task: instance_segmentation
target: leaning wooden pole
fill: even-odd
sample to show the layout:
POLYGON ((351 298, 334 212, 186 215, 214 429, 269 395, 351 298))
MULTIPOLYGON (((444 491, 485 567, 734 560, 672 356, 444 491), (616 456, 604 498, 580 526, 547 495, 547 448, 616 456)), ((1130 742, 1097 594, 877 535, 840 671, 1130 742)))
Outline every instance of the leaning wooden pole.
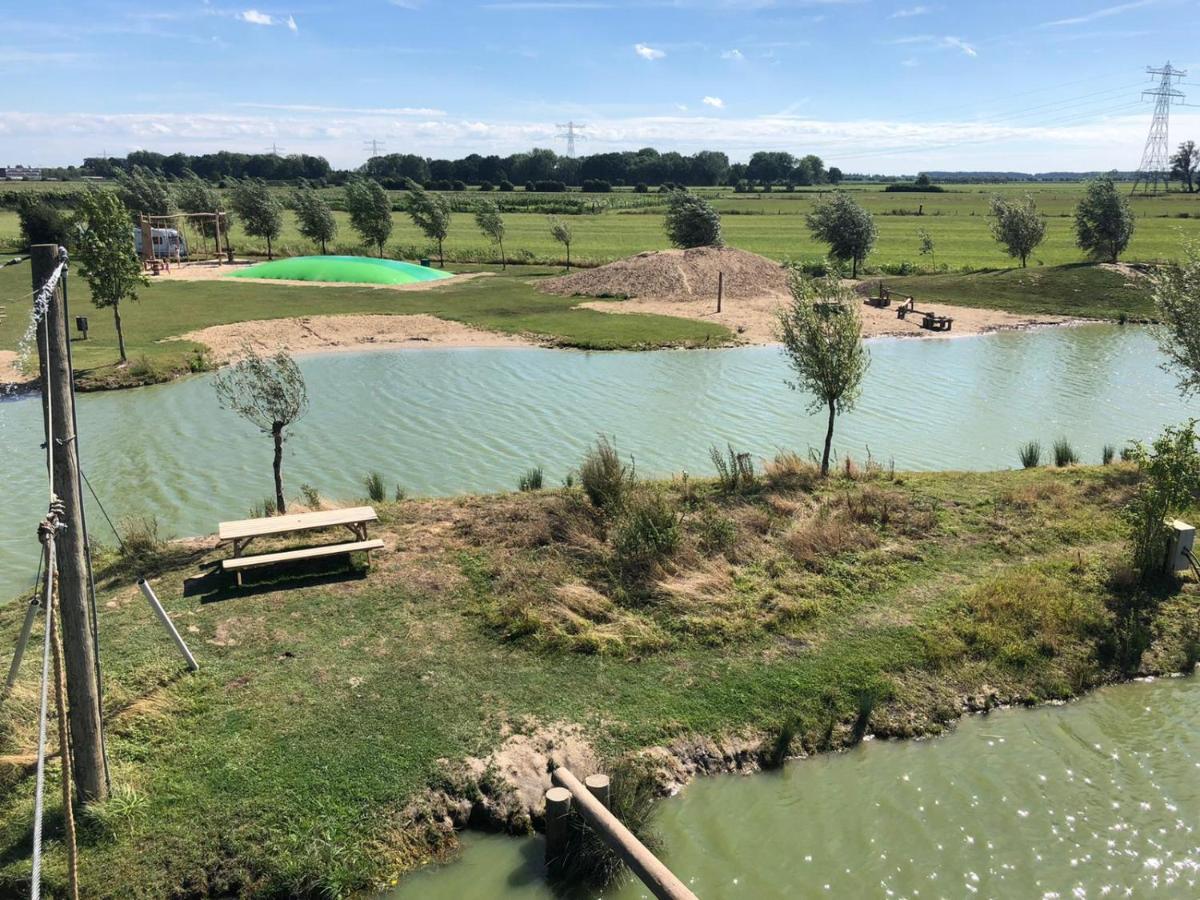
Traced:
POLYGON ((567 769, 559 767, 552 774, 552 780, 558 785, 570 791, 574 803, 582 816, 596 832, 623 860, 658 900, 698 900, 695 894, 689 889, 614 816, 597 797, 567 769))
MULTIPOLYGON (((75 786, 83 803, 107 798, 106 766, 103 752, 100 695, 89 603, 82 502, 79 471, 78 437, 74 432, 74 401, 68 349, 68 325, 64 313, 64 296, 61 278, 38 327, 37 337, 44 419, 49 453, 53 459, 53 492, 63 504, 62 529, 56 540, 60 614, 65 654, 69 728, 75 786)), ((31 246, 32 284, 36 291, 44 285, 60 262, 58 245, 44 244, 31 246)))

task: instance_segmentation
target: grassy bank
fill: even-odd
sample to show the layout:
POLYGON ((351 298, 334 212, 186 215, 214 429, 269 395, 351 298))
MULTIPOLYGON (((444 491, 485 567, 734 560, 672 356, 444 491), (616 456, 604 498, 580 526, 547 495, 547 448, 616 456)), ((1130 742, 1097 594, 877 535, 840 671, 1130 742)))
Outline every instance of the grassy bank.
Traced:
MULTIPOLYGON (((81 277, 70 278, 71 314, 90 316, 90 340, 74 343, 75 362, 83 390, 159 382, 207 366, 206 347, 189 341, 167 340, 207 326, 245 321, 307 315, 355 313, 428 314, 491 331, 531 336, 550 345, 588 349, 637 349, 682 346, 717 346, 733 338, 723 326, 679 318, 649 315, 613 315, 574 307, 579 300, 540 293, 532 285, 551 270, 514 268, 506 272, 425 291, 397 291, 349 286, 308 287, 246 283, 235 280, 151 282, 138 302, 121 305, 130 367, 118 368, 116 335, 111 310, 92 307, 86 283, 81 277)), ((28 302, 8 301, 8 317, 0 323, 0 350, 14 350, 27 322, 28 302)), ((31 291, 27 264, 0 269, 0 297, 17 298, 31 291)))
POLYGON ((1130 277, 1111 268, 1090 264, 1024 268, 1007 268, 967 274, 927 275, 882 279, 889 288, 914 296, 918 301, 918 308, 925 301, 955 305, 996 309, 1023 315, 1047 314, 1118 320, 1153 318, 1156 314, 1149 286, 1144 278, 1130 277))
MULTIPOLYGON (((99 609, 115 799, 84 815, 81 872, 89 897, 337 896, 393 879, 428 856, 447 835, 417 827, 405 809, 426 787, 446 781, 439 760, 485 754, 507 732, 555 722, 577 723, 603 752, 621 753, 691 735, 760 735, 768 746, 784 726, 794 729, 793 751, 819 749, 862 722, 883 735, 923 734, 960 715, 966 695, 1030 702, 1066 697, 1145 667, 1181 669, 1197 622, 1194 585, 1169 587, 1145 630, 1128 627, 1129 591, 1120 573, 1123 529, 1117 515, 1137 477, 1127 466, 966 474, 858 473, 819 484, 808 465, 783 457, 753 483, 728 492, 708 480, 625 486, 621 511, 598 509, 579 489, 378 504, 385 545, 370 574, 339 568, 267 575, 239 591, 212 579, 184 581, 218 554, 204 546, 159 548, 147 563, 158 591, 202 665, 187 676, 132 583, 133 565, 105 555, 99 609)), ((0 893, 19 893, 28 878, 36 660, 29 658, 14 697, 0 714, 0 893)), ((57 888, 65 881, 62 845, 51 842, 45 876, 57 888)), ((0 634, 15 635, 22 605, 0 607, 0 634)), ((57 838, 56 785, 49 786, 51 835, 57 838)))

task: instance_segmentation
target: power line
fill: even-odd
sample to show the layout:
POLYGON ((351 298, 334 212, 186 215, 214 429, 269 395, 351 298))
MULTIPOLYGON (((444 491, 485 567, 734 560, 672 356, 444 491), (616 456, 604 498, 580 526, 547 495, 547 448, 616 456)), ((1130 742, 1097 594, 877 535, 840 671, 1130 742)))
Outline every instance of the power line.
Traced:
POLYGON ((556 127, 563 130, 558 133, 557 137, 566 139, 567 143, 567 156, 572 159, 576 157, 576 140, 587 140, 587 136, 581 132, 587 126, 582 123, 577 123, 571 120, 567 123, 563 124, 557 124, 556 127))
POLYGON ((274 141, 269 147, 265 148, 267 152, 274 156, 280 156, 280 151, 286 149, 277 145, 274 141))
POLYGON ((380 151, 386 149, 386 143, 373 138, 363 141, 363 150, 369 152, 371 157, 376 157, 380 155, 380 151))
POLYGON ((1156 88, 1143 91, 1142 98, 1151 97, 1155 99, 1154 113, 1136 178, 1131 192, 1136 192, 1140 184, 1144 193, 1158 193, 1160 181, 1165 192, 1169 187, 1170 170, 1169 117, 1172 100, 1184 101, 1185 95, 1174 86, 1176 80, 1186 77, 1187 72, 1173 67, 1168 61, 1162 68, 1146 67, 1147 74, 1160 77, 1156 88))

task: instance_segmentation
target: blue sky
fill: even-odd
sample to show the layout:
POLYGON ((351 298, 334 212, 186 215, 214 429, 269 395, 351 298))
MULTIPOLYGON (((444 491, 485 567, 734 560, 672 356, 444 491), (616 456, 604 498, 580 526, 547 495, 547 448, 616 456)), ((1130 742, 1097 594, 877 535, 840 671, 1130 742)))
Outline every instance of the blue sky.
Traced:
MULTIPOLYGON (((106 152, 279 148, 324 155, 339 167, 361 163, 365 139, 378 138, 388 151, 450 156, 564 146, 554 125, 572 119, 587 123, 585 152, 653 146, 685 152, 721 148, 737 161, 757 148, 817 153, 843 170, 896 173, 948 168, 1047 170, 1137 167, 1152 109, 1138 95, 1150 82, 1143 69, 1168 61, 1194 71, 1196 103, 1200 104, 1200 60, 1191 59, 1199 0, 927 0, 481 0, 356 0, 352 2, 44 2, 36 5, 6 0, 0 30, 0 163, 63 164, 106 152)), ((1200 110, 1179 109, 1172 119, 1172 141, 1200 136, 1200 110)))

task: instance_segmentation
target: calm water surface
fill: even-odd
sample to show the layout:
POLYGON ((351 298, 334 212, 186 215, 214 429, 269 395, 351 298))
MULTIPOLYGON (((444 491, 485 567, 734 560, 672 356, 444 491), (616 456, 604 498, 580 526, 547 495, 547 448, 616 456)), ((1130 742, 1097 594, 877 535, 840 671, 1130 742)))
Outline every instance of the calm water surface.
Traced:
MULTIPOLYGON (((431 350, 319 355, 302 359, 312 410, 294 429, 285 451, 285 483, 292 497, 305 482, 331 497, 360 496, 363 476, 373 469, 415 494, 513 489, 522 471, 541 463, 551 485, 565 476, 599 432, 615 436, 621 451, 634 454, 640 474, 710 473, 707 447, 727 441, 760 457, 821 444, 824 416, 806 414, 804 398, 785 387, 787 369, 776 348, 595 354, 527 349, 431 350)), ((1087 461, 1098 460, 1102 443, 1149 437, 1189 415, 1170 378, 1157 368, 1158 355, 1151 338, 1140 329, 1091 326, 948 340, 872 341, 872 364, 860 405, 837 426, 836 447, 861 459, 869 448, 876 458, 914 469, 1009 467, 1015 463, 1018 442, 1069 436, 1087 461)), ((271 440, 217 405, 208 376, 163 386, 80 397, 81 454, 86 472, 112 515, 153 512, 171 536, 212 533, 220 520, 243 517, 254 502, 271 495, 271 440)), ((8 597, 32 581, 37 553, 34 526, 46 508, 40 406, 36 397, 0 402, 0 597, 8 597)), ((94 508, 90 523, 97 538, 112 543, 111 536, 94 508)))
MULTIPOLYGON (((975 897, 1054 898, 1132 897, 1200 898, 1200 677, 1110 687, 1067 707, 1000 711, 963 721, 953 734, 929 741, 869 742, 851 751, 788 763, 780 773, 700 779, 658 807, 655 824, 664 842, 663 860, 704 900, 824 897, 860 898, 975 897)), ((543 847, 540 838, 466 835, 461 860, 412 875, 389 897, 393 900, 549 900, 540 869, 543 847)), ((648 896, 640 884, 631 883, 605 896, 620 900, 648 896)))

